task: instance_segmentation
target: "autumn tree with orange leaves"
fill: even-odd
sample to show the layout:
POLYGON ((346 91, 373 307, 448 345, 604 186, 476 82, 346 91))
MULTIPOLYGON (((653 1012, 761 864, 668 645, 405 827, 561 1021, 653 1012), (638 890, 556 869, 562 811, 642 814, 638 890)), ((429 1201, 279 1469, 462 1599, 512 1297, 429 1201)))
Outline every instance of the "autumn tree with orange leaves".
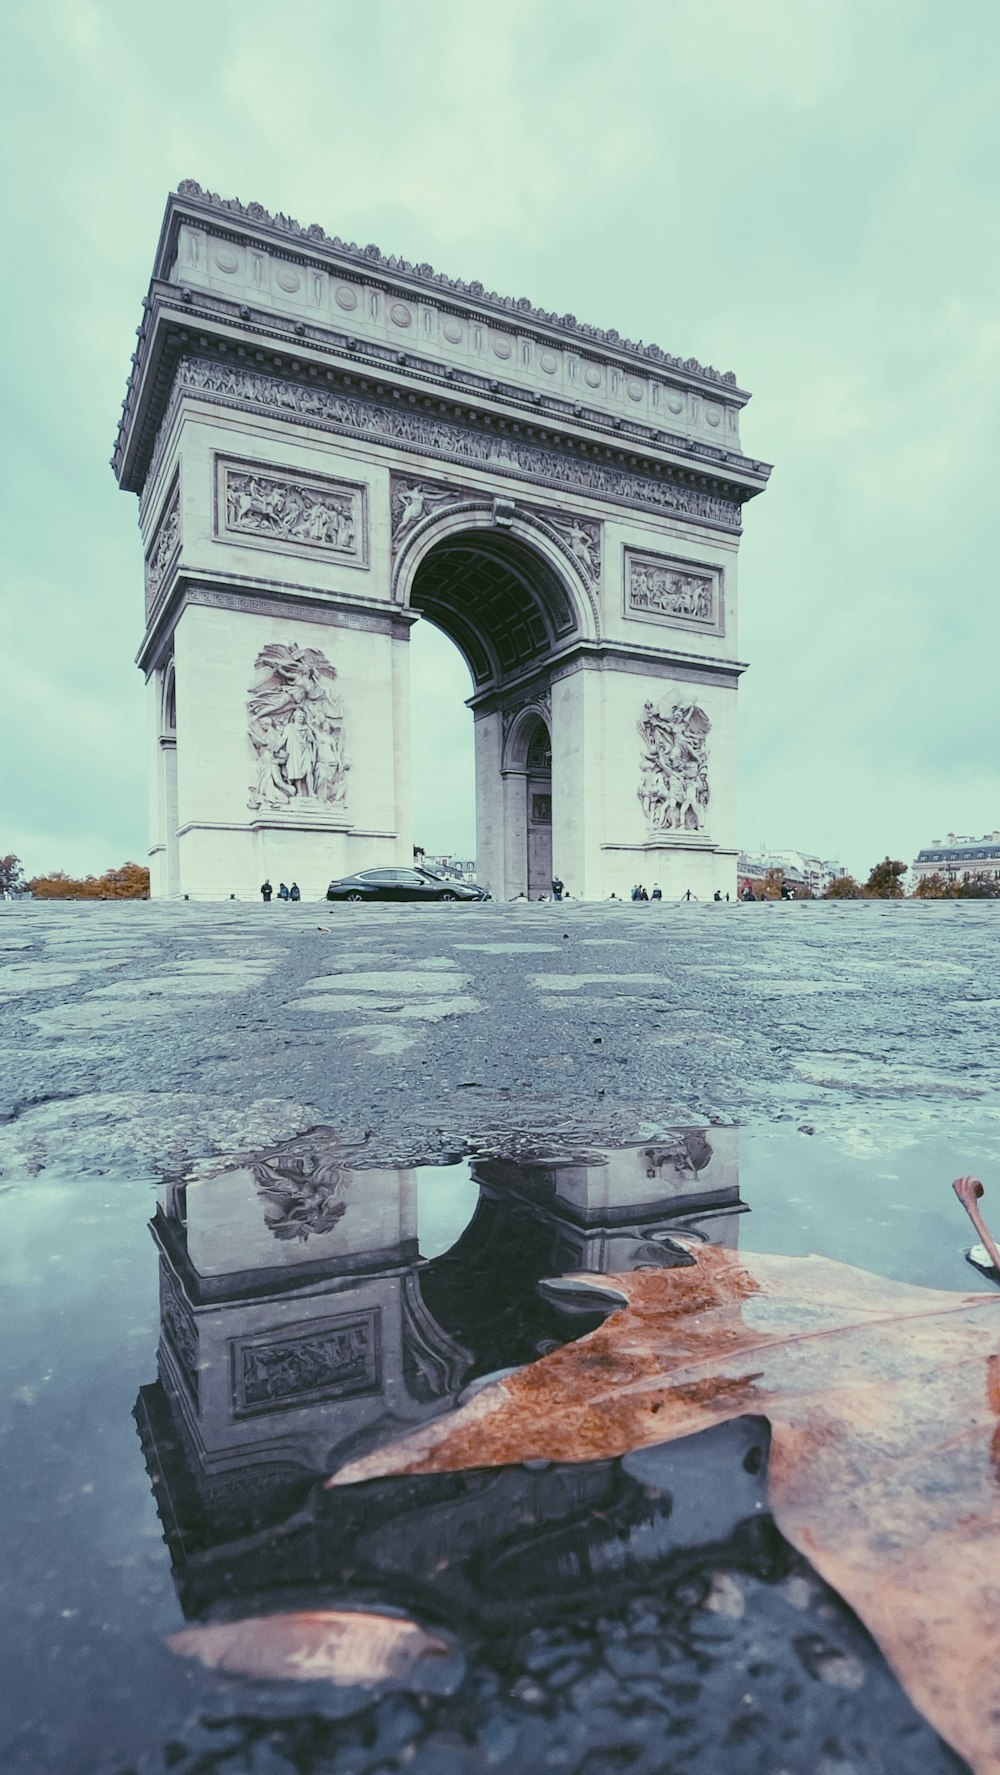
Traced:
POLYGON ((125 862, 121 867, 108 869, 101 877, 74 878, 62 871, 54 871, 45 876, 35 877, 26 884, 34 899, 67 900, 141 899, 149 897, 150 876, 148 869, 133 862, 125 862))

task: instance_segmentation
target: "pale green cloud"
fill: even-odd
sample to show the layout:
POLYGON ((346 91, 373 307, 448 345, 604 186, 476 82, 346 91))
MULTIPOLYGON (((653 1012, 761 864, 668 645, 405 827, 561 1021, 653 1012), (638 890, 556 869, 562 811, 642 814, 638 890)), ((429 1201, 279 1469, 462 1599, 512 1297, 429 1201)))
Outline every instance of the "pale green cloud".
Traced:
MULTIPOLYGON (((886 848, 907 858, 931 835, 1000 825, 996 664, 1000 649, 994 531, 1000 329, 998 17, 995 5, 808 0, 505 0, 302 0, 284 11, 256 0, 178 0, 166 11, 139 0, 34 0, 6 7, 0 114, 7 162, 0 475, 4 540, 0 686, 3 825, 31 867, 97 868, 145 849, 142 685, 131 662, 141 627, 141 564, 133 501, 117 493, 107 462, 165 195, 184 175, 356 238, 736 371, 755 394, 744 423, 745 447, 777 464, 770 491, 748 509, 742 567, 744 839, 816 847, 861 869, 886 848)), ((470 735, 465 668, 428 643, 417 663, 418 828, 424 843, 470 849, 471 765, 456 756, 470 735)))

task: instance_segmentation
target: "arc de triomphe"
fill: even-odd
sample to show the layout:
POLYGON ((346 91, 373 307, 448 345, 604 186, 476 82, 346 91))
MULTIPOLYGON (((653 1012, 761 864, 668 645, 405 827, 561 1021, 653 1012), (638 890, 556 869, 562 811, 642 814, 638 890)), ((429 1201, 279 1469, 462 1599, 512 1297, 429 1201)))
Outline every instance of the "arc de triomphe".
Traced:
POLYGON ((388 256, 183 183, 168 201, 112 464, 121 487, 137 493, 146 564, 146 629, 137 661, 148 678, 152 894, 249 897, 264 878, 298 880, 306 897, 319 896, 333 875, 412 861, 408 641, 412 623, 423 615, 457 642, 473 676, 479 877, 497 898, 546 892, 556 872, 576 896, 598 898, 658 879, 666 896, 734 891, 736 846, 736 564, 742 504, 766 486, 769 467, 740 453, 739 415, 748 398, 732 376, 388 256))

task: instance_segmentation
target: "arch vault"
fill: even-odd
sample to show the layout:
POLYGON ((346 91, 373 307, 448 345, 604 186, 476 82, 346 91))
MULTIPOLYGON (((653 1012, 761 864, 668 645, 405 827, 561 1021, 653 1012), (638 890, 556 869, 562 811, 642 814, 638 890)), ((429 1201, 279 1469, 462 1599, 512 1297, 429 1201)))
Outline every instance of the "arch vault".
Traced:
POLYGON ((479 879, 499 898, 546 891, 554 870, 580 898, 625 892, 636 878, 658 878, 667 894, 735 888, 736 561, 742 504, 766 486, 768 467, 741 454, 738 416, 748 397, 732 376, 513 301, 210 193, 187 181, 169 198, 112 464, 122 487, 138 493, 146 572, 146 628, 138 659, 150 686, 151 873, 154 895, 248 896, 264 877, 298 879, 306 896, 321 894, 331 875, 411 858, 408 634, 421 615, 451 636, 470 666, 475 729, 479 879))

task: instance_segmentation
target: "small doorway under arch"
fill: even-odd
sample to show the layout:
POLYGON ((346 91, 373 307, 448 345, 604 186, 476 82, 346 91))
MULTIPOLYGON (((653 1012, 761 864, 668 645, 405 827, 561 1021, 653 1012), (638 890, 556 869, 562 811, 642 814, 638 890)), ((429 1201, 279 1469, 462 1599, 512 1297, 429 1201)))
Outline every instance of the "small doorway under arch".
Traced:
POLYGON ((538 715, 528 733, 526 751, 526 865, 528 898, 534 900, 550 893, 553 872, 552 849, 552 767, 551 740, 548 728, 542 717, 538 715))

